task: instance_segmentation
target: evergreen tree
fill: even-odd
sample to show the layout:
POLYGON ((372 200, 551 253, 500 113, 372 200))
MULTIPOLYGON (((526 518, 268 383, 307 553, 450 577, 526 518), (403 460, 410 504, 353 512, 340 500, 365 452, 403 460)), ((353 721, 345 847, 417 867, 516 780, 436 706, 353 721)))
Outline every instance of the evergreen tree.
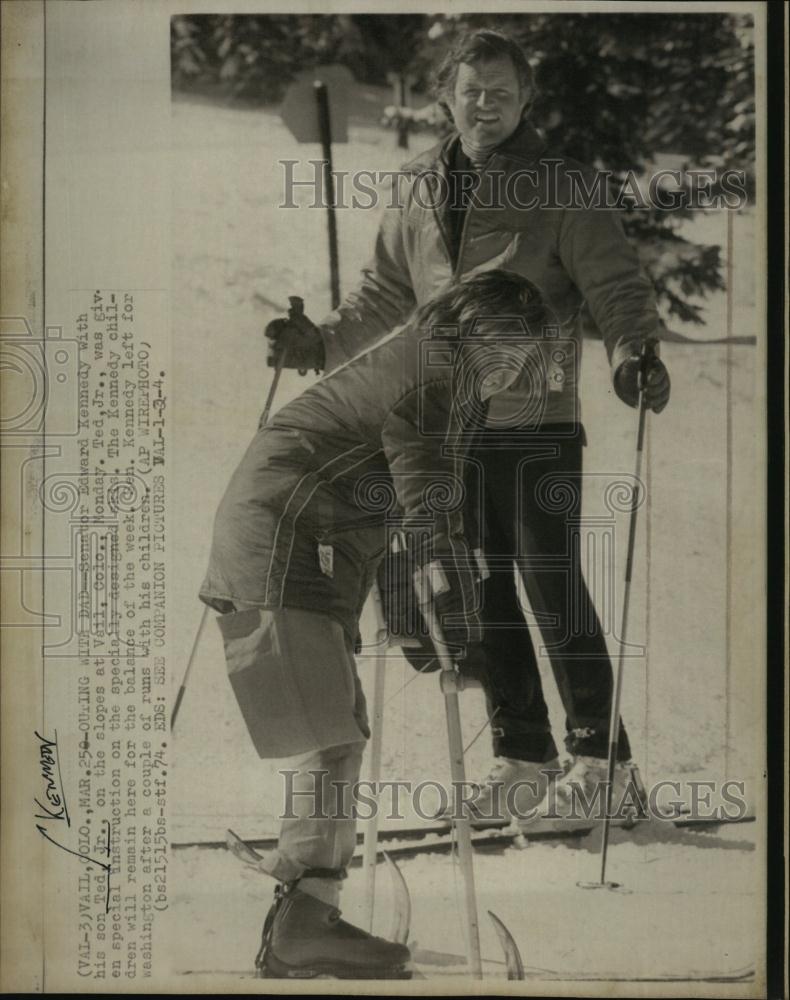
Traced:
MULTIPOLYGON (((428 89, 430 71, 459 33, 482 26, 500 30, 521 43, 536 71, 538 94, 531 117, 553 149, 591 165, 613 171, 619 182, 644 175, 658 153, 682 153, 689 166, 743 169, 751 185, 754 154, 754 66, 751 16, 715 13, 546 13, 450 15, 446 16, 363 14, 325 15, 188 15, 172 19, 173 87, 180 89, 219 89, 236 100, 277 103, 298 70, 323 63, 347 64, 360 82, 385 85, 388 72, 412 74, 418 88, 428 89)), ((626 227, 637 247, 666 313, 685 321, 702 323, 701 308, 692 300, 723 287, 720 247, 697 244, 677 232, 682 221, 694 213, 689 209, 632 208, 625 216, 626 227)), ((439 131, 446 127, 441 116, 398 110, 388 118, 395 128, 420 122, 439 131)))

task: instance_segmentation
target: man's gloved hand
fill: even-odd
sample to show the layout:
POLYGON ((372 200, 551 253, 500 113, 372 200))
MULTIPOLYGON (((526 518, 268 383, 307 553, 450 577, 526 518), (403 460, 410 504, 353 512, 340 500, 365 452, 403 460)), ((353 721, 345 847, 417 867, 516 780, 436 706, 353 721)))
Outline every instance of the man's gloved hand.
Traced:
POLYGON ((639 403, 639 389, 644 388, 646 407, 659 414, 666 406, 670 396, 670 379, 666 367, 658 356, 652 352, 646 357, 636 354, 628 358, 619 365, 614 375, 613 384, 618 397, 629 406, 636 407, 639 403))
POLYGON ((275 319, 268 324, 265 330, 265 335, 269 342, 267 357, 268 367, 276 367, 284 351, 285 355, 283 367, 304 372, 310 369, 323 370, 325 363, 325 355, 323 341, 319 327, 314 324, 304 315, 289 315, 289 317, 275 319))
POLYGON ((468 647, 482 641, 482 625, 479 614, 479 568, 475 558, 462 540, 454 539, 452 547, 435 539, 432 546, 418 546, 406 535, 406 541, 397 552, 390 552, 379 569, 379 585, 385 617, 391 637, 401 643, 405 657, 420 672, 432 672, 440 667, 420 606, 415 585, 415 575, 418 569, 431 584, 432 602, 447 644, 455 659, 463 659, 468 647))

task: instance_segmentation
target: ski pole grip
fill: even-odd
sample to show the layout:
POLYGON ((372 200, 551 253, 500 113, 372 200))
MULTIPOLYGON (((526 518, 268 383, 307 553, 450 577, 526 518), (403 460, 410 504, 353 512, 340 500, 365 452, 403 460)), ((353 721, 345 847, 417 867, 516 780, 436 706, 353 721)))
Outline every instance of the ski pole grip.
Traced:
POLYGON ((414 571, 414 581, 418 596, 418 603, 423 606, 429 604, 434 596, 446 594, 451 588, 445 572, 439 560, 434 560, 414 571))
POLYGON ((430 606, 432 597, 429 575, 424 567, 420 567, 415 570, 413 574, 413 581, 418 603, 422 609, 430 606))

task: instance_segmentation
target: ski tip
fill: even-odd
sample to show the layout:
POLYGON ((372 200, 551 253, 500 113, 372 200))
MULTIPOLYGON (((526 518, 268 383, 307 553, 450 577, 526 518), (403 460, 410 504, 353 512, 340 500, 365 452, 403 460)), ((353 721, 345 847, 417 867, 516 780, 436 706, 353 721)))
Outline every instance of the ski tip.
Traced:
POLYGON ((236 858, 245 863, 257 866, 262 857, 252 848, 248 845, 232 830, 228 829, 226 832, 226 845, 228 849, 236 858))
POLYGON ((382 851, 383 855, 391 875, 393 890, 393 916, 391 929, 389 937, 393 942, 406 945, 410 934, 411 904, 410 895, 407 883, 399 867, 393 858, 386 851, 382 851))
POLYGON ((488 914, 494 926, 505 956, 508 980, 525 980, 524 966, 519 949, 512 935, 504 923, 496 914, 489 910, 488 914))

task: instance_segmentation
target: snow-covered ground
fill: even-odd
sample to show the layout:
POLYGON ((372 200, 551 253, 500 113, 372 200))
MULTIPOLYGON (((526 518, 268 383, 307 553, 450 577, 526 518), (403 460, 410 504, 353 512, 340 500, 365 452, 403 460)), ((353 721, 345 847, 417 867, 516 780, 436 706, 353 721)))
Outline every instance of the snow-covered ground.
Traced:
MULTIPOLYGON (((598 878, 597 840, 591 835, 576 846, 558 843, 476 853, 475 869, 486 979, 505 989, 503 955, 485 911, 494 910, 510 928, 522 953, 529 981, 521 988, 528 994, 551 993, 551 979, 559 976, 574 979, 571 995, 582 995, 585 978, 696 977, 735 974, 751 966, 762 926, 753 887, 759 871, 754 850, 754 826, 742 825, 707 833, 652 828, 613 835, 610 876, 623 885, 621 891, 582 889, 575 883, 598 878)), ((179 889, 174 899, 174 911, 188 921, 189 933, 178 936, 171 952, 175 967, 194 973, 249 970, 260 939, 261 923, 271 901, 272 881, 247 870, 225 852, 191 848, 176 853, 179 889)), ((463 885, 459 869, 448 856, 428 856, 400 862, 410 888, 413 908, 410 943, 416 966, 426 977, 463 977, 464 969, 463 885)), ((359 869, 353 869, 342 894, 344 917, 362 923, 363 878, 359 869)), ((380 868, 375 931, 386 936, 390 927, 390 887, 385 868, 380 868)), ((622 996, 636 996, 634 983, 622 988, 622 996)))
MULTIPOLYGON (((662 352, 673 379, 673 399, 663 415, 649 420, 646 469, 649 497, 638 535, 630 640, 645 647, 646 655, 628 660, 622 706, 635 756, 647 785, 662 779, 745 780, 752 808, 760 806, 764 657, 755 627, 762 615, 762 429, 759 347, 665 345, 662 352), (731 421, 728 503, 727 394, 731 421), (729 608, 727 598, 727 553, 731 558, 729 608)), ((296 145, 275 114, 178 101, 173 102, 173 205, 174 467, 170 485, 177 570, 169 591, 170 662, 175 675, 183 668, 202 610, 195 597, 205 566, 214 509, 256 425, 269 383, 262 330, 294 293, 304 296, 307 314, 318 321, 329 307, 325 217, 321 210, 280 208, 282 171, 273 158, 317 158, 319 150, 296 145)), ((594 837, 576 846, 541 844, 479 856, 480 913, 490 906, 508 922, 536 979, 529 992, 551 992, 539 969, 577 976, 681 974, 694 970, 729 971, 750 963, 759 945, 760 822, 706 833, 676 831, 659 822, 614 838, 609 872, 629 893, 583 892, 575 882, 595 876, 594 837)), ((273 833, 280 789, 275 763, 257 760, 227 682, 218 631, 210 626, 200 647, 174 738, 174 841, 221 837, 226 825, 247 836, 273 833)), ((189 927, 172 945, 177 968, 198 970, 246 968, 253 953, 272 884, 245 874, 225 852, 194 849, 173 852, 176 923, 189 927)), ((388 661, 383 772, 388 779, 448 779, 442 700, 435 678, 415 676, 395 650, 388 661)), ((458 877, 447 857, 405 861, 402 867, 414 895, 413 935, 428 975, 446 975, 463 952, 458 877)), ((636 418, 611 394, 604 350, 586 343, 581 396, 588 439, 585 470, 609 477, 633 471, 636 418)), ((734 335, 760 333, 755 311, 753 214, 735 215, 734 335)), ((391 134, 369 124, 351 125, 349 144, 335 147, 335 169, 395 169, 405 158, 391 134)), ((377 214, 358 210, 339 212, 342 288, 348 288, 372 246, 377 214)), ((725 335, 725 297, 709 299, 705 329, 673 327, 698 338, 725 335)), ((481 696, 473 691, 461 698, 467 740, 486 723, 481 696)), ((724 245, 727 223, 722 212, 694 221, 698 240, 724 245)), ((480 775, 488 766, 490 747, 485 732, 467 753, 469 775, 480 775)), ((565 729, 556 689, 545 657, 544 686, 558 735, 565 729)), ((351 920, 361 899, 362 879, 357 869, 347 883, 343 904, 351 920)), ((276 406, 298 394, 310 380, 285 372, 276 406)), ((617 521, 618 559, 614 578, 621 581, 627 524, 617 521)), ((492 930, 485 926, 483 948, 488 957, 501 958, 492 930)), ((370 696, 372 657, 360 658, 360 675, 370 696)), ((595 513, 596 489, 590 489, 584 511, 595 513)), ((414 138, 409 157, 432 139, 414 138)), ((382 926, 386 930, 386 896, 381 896, 382 926)))

